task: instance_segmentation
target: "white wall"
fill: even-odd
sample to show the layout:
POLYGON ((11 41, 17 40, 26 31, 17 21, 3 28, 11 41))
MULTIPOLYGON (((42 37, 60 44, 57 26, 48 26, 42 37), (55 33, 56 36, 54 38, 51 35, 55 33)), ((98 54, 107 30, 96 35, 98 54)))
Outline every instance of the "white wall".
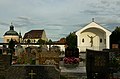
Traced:
POLYGON ((6 35, 5 37, 4 35, 4 43, 7 43, 12 39, 17 41, 18 43, 19 41, 19 36, 10 35, 6 35), (8 39, 9 41, 7 41, 8 39))
MULTIPOLYGON (((54 46, 59 46, 60 47, 60 51, 65 51, 65 45, 51 45, 51 47, 54 46)), ((49 50, 49 45, 47 45, 47 46, 49 50)))

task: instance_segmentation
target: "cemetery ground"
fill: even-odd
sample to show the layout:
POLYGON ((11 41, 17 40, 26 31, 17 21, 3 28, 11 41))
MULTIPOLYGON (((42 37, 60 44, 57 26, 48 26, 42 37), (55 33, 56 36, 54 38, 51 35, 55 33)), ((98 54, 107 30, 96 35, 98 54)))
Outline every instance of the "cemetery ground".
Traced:
POLYGON ((9 50, 7 48, 3 50, 1 50, 2 54, 0 57, 0 79, 82 79, 86 78, 85 64, 83 64, 82 62, 78 62, 81 64, 78 64, 75 68, 74 66, 69 68, 64 66, 63 57, 64 59, 65 53, 60 51, 59 49, 55 48, 53 49, 51 46, 50 52, 47 47, 48 46, 43 45, 42 47, 31 46, 27 47, 17 46, 15 48, 15 52, 11 55, 9 52, 9 50), (11 63, 12 60, 12 65, 11 63), (11 57, 12 56, 12 59, 11 57))
POLYGON ((48 50, 47 46, 43 45, 43 46, 39 48, 40 47, 31 46, 27 47, 17 46, 15 48, 15 52, 12 54, 10 54, 10 52, 8 49, 0 50, 1 53, 2 51, 0 58, 0 79, 87 79, 85 78, 90 79, 115 79, 113 78, 119 79, 120 75, 119 72, 120 66, 119 61, 120 63, 120 53, 119 55, 120 50, 118 49, 112 49, 106 50, 108 49, 101 51, 89 50, 88 49, 86 53, 80 53, 79 59, 80 59, 78 64, 77 58, 71 57, 70 57, 66 58, 69 60, 69 58, 70 58, 70 61, 68 63, 70 62, 71 64, 65 64, 64 57, 65 59, 65 53, 56 48, 57 49, 52 49, 48 50), (73 62, 75 64, 72 64, 73 62), (11 63, 12 60, 12 65, 11 63))

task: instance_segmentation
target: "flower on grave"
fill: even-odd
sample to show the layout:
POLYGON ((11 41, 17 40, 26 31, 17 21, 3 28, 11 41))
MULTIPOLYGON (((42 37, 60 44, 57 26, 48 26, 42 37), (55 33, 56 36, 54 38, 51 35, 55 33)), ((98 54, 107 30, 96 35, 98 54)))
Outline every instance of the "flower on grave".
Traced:
POLYGON ((65 64, 79 64, 80 60, 79 58, 71 57, 65 57, 63 60, 65 64))

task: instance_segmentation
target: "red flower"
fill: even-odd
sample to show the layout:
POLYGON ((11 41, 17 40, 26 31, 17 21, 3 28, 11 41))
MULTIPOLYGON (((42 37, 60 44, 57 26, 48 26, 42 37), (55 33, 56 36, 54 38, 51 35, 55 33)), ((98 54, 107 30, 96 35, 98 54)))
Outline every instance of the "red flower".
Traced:
POLYGON ((65 57, 63 60, 65 64, 78 64, 80 60, 78 59, 80 58, 70 57, 65 57))

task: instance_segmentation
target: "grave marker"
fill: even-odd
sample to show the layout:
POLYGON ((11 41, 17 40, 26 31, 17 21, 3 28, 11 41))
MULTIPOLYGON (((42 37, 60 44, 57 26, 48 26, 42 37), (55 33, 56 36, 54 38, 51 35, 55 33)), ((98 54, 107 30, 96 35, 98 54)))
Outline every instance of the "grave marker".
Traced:
POLYGON ((5 76, 6 71, 4 70, 8 69, 11 64, 10 61, 10 56, 8 55, 0 55, 0 79, 4 79, 6 75, 5 76))
POLYGON ((60 79, 60 72, 55 66, 51 65, 13 65, 9 67, 10 68, 6 70, 5 79, 60 79))
POLYGON ((33 76, 37 74, 33 72, 33 70, 31 70, 31 72, 29 74, 31 79, 33 79, 33 76))
POLYGON ((87 49, 87 53, 86 56, 87 54, 86 59, 87 59, 86 64, 87 78, 88 79, 108 79, 109 73, 109 52, 102 51, 98 51, 90 50, 87 49))

